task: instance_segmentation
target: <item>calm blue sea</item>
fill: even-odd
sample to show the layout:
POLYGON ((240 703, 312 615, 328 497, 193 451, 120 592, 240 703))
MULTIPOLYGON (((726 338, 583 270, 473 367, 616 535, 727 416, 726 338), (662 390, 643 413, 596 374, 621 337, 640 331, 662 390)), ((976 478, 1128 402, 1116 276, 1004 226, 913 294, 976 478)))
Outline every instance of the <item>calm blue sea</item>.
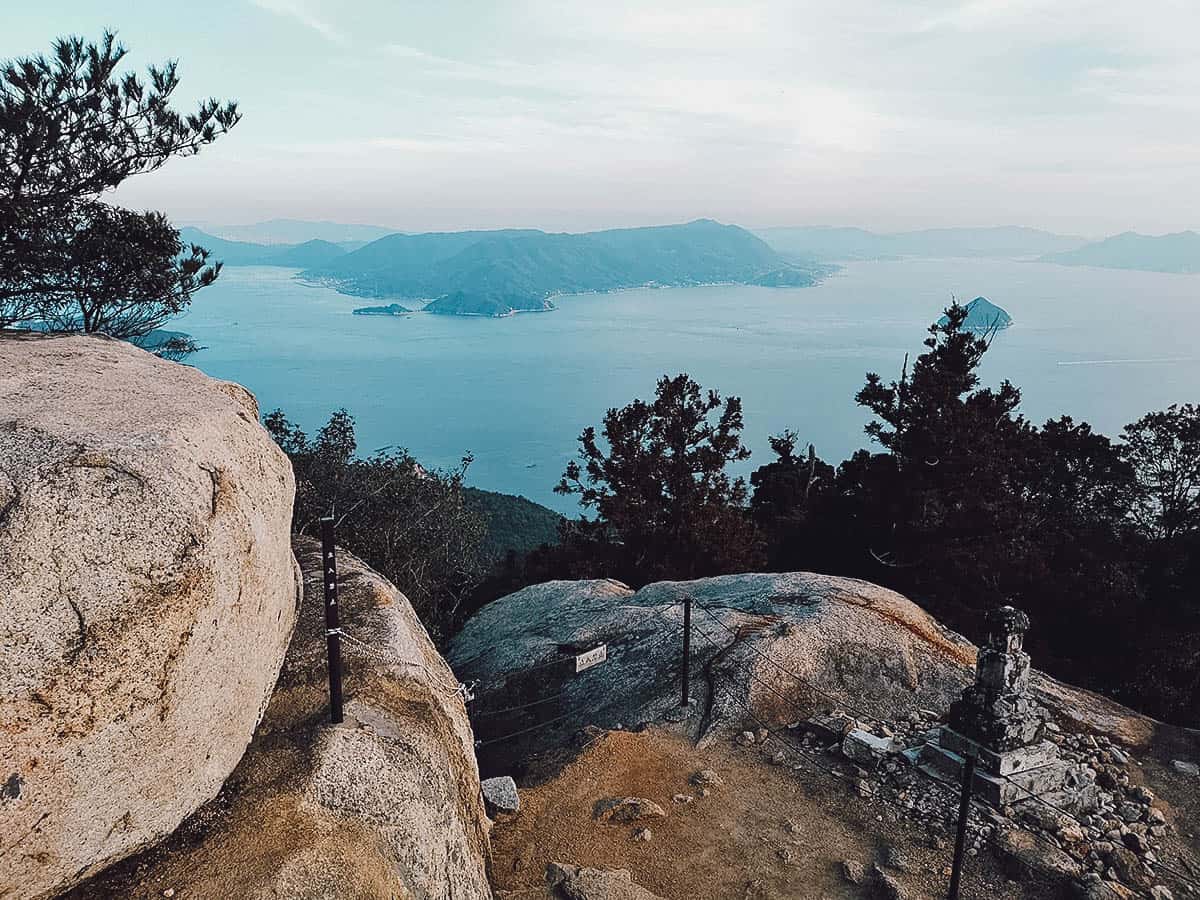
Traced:
POLYGON ((906 353, 919 354, 926 329, 953 295, 965 301, 982 294, 1009 311, 1016 324, 998 337, 984 364, 985 381, 1011 380, 1024 391, 1023 412, 1036 420, 1068 413, 1111 435, 1144 412, 1176 402, 1200 402, 1200 276, 1077 268, 1013 261, 955 259, 854 263, 815 288, 785 289, 727 286, 625 292, 558 298, 558 310, 498 320, 417 315, 397 319, 353 316, 350 310, 367 302, 296 282, 290 269, 228 267, 176 325, 208 347, 192 361, 210 375, 241 382, 257 394, 263 413, 278 407, 307 430, 314 430, 339 406, 356 416, 361 451, 400 444, 429 466, 453 466, 467 450, 476 456, 468 480, 479 487, 519 494, 567 512, 573 504, 551 492, 584 426, 598 423, 606 408, 651 395, 658 375, 686 371, 706 386, 743 397, 747 443, 754 453, 744 472, 770 459, 767 436, 790 426, 832 463, 865 444, 865 414, 852 401, 868 370, 897 377, 906 353))

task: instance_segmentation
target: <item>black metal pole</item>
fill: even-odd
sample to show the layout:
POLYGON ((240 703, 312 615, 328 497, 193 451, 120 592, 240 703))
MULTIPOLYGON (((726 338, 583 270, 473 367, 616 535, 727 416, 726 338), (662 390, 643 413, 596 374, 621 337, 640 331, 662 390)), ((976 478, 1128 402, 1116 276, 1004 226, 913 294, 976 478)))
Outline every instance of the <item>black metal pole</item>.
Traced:
POLYGON ((324 517, 321 521, 322 561, 325 607, 325 616, 329 673, 330 709, 331 723, 338 724, 343 721, 343 704, 342 671, 337 594, 337 577, 334 535, 334 518, 324 517))
POLYGON ((690 656, 691 634, 691 621, 692 601, 691 597, 684 597, 683 651, 681 707, 689 706, 690 656))
POLYGON ((972 754, 966 757, 964 768, 956 839, 950 883, 948 895, 948 900, 958 900, 963 863, 964 859, 967 828, 976 762, 976 756, 972 754))

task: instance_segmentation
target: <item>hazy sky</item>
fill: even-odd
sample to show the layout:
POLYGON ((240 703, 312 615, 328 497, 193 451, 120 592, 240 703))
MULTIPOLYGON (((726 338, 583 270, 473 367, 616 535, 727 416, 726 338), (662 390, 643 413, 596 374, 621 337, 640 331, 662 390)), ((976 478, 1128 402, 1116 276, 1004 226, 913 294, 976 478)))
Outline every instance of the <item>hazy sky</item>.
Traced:
POLYGON ((137 66, 174 56, 180 60, 182 100, 209 94, 239 99, 244 122, 202 155, 129 182, 118 198, 129 206, 162 208, 180 221, 245 222, 281 216, 377 223, 408 230, 518 225, 571 230, 711 217, 743 224, 851 224, 886 230, 940 225, 1025 224, 1092 235, 1131 229, 1159 232, 1200 226, 1200 4, 1193 0, 789 0, 726 5, 608 0, 206 0, 202 2, 55 0, 5 5, 0 58, 46 49, 58 33, 98 36, 104 26, 117 29, 137 66))

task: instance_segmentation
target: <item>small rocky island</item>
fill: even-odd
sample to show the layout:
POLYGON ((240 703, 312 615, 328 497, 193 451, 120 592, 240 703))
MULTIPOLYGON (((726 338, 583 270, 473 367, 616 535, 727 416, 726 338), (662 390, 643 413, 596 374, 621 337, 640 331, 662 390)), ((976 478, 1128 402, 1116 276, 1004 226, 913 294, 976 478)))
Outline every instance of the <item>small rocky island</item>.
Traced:
POLYGON ((385 306, 377 306, 357 308, 353 310, 353 315, 374 316, 402 316, 411 313, 411 310, 397 303, 393 303, 385 306))
MULTIPOLYGON (((967 316, 963 325, 964 330, 980 333, 1002 330, 1011 326, 1013 322, 1012 318, 1007 311, 982 296, 978 296, 966 304, 967 316)), ((939 324, 944 325, 949 321, 945 315, 939 319, 939 324)))

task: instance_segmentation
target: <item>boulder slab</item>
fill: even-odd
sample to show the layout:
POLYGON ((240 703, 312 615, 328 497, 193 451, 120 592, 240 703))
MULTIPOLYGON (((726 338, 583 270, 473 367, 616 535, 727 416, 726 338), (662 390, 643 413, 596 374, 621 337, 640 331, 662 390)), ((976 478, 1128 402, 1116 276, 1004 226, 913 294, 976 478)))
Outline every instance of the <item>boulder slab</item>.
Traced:
POLYGON ((296 538, 295 549, 305 574, 306 598, 276 689, 250 747, 220 794, 163 843, 120 864, 76 889, 69 900, 157 900, 168 890, 191 900, 252 900, 348 898, 362 900, 491 900, 487 871, 490 855, 489 829, 465 706, 456 681, 401 592, 356 558, 339 550, 339 608, 344 633, 345 722, 330 725, 319 544, 308 538, 296 538))
MULTIPOLYGON (((830 734, 839 741, 853 728, 868 729, 873 720, 941 716, 974 679, 976 647, 897 592, 861 580, 803 572, 728 575, 685 582, 658 582, 635 591, 615 580, 554 581, 528 587, 490 603, 473 616, 450 644, 448 659, 460 676, 491 688, 475 706, 482 739, 507 736, 486 714, 489 708, 541 702, 521 725, 530 728, 526 736, 504 742, 504 761, 559 745, 573 733, 590 726, 637 728, 650 722, 679 721, 703 748, 721 736, 737 735, 750 724, 745 711, 750 706, 758 723, 829 722, 830 734), (678 679, 684 597, 693 599, 689 712, 680 716, 678 679), (603 643, 607 653, 603 663, 578 672, 575 655, 603 643)), ((1152 723, 1121 705, 1034 672, 1030 689, 1035 699, 1069 724, 1114 735, 1127 746, 1143 746, 1153 734, 1152 723)))
POLYGON ((0 648, 0 772, 1 896, 46 897, 165 835, 216 793, 241 757, 261 716, 294 625, 301 585, 289 541, 294 482, 290 465, 260 424, 255 399, 244 389, 106 337, 0 337, 0 648))

